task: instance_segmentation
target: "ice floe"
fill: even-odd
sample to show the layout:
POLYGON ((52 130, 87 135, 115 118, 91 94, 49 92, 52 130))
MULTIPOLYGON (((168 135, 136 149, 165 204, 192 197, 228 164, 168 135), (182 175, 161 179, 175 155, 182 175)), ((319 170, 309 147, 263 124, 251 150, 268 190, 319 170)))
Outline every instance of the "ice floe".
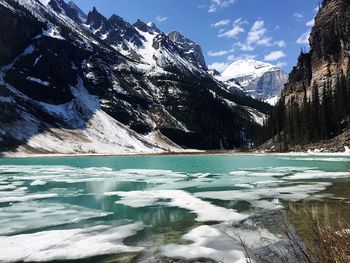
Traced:
POLYGON ((4 207, 0 208, 0 235, 8 235, 20 232, 55 226, 65 224, 76 223, 86 219, 103 217, 110 214, 110 213, 68 204, 40 202, 27 202, 25 203, 16 203, 8 207, 4 207))
POLYGON ((165 257, 192 260, 202 258, 208 258, 218 261, 216 262, 235 263, 247 263, 245 251, 239 242, 226 233, 214 227, 203 225, 192 230, 182 237, 184 240, 193 242, 194 243, 183 245, 173 244, 169 244, 161 247, 161 252, 165 257))
POLYGON ((326 172, 315 170, 311 170, 301 173, 296 173, 292 175, 283 178, 290 180, 301 180, 320 179, 329 179, 346 178, 350 177, 350 172, 326 172))
POLYGON ((134 223, 129 225, 118 226, 100 225, 91 227, 74 229, 60 230, 45 231, 29 234, 24 234, 12 236, 0 236, 0 262, 19 262, 17 261, 32 262, 39 261, 39 262, 59 260, 70 260, 86 258, 95 256, 121 253, 128 252, 137 252, 143 249, 140 247, 131 247, 123 244, 123 239, 134 235, 139 231, 143 229, 143 223, 134 223))
POLYGON ((121 200, 115 203, 138 208, 159 204, 167 206, 183 208, 184 209, 189 210, 197 214, 196 220, 201 222, 210 221, 233 221, 237 222, 246 219, 249 215, 237 213, 235 210, 216 206, 210 203, 195 197, 189 193, 179 190, 153 190, 149 191, 140 191, 116 192, 104 193, 108 196, 120 196, 121 200))
POLYGON ((296 201, 302 200, 306 198, 315 193, 321 192, 331 185, 331 183, 325 183, 318 183, 299 185, 282 187, 268 188, 259 188, 240 191, 236 190, 230 191, 219 191, 199 192, 194 194, 195 197, 228 201, 235 200, 239 200, 252 202, 253 205, 255 201, 263 199, 274 199, 278 198, 283 200, 296 201))
POLYGON ((44 185, 47 183, 44 181, 40 180, 36 180, 34 181, 29 185, 34 186, 39 186, 44 185))

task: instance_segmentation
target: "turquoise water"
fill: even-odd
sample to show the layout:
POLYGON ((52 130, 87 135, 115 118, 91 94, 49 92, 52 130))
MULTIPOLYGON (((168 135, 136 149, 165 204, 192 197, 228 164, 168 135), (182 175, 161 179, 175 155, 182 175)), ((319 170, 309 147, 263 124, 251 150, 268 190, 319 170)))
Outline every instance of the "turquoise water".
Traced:
POLYGON ((263 214, 280 209, 288 202, 298 202, 309 200, 322 204, 335 198, 349 198, 347 191, 334 189, 335 185, 344 185, 349 183, 348 165, 350 158, 339 156, 299 156, 207 155, 172 156, 98 157, 0 159, 0 260, 5 262, 28 261, 80 260, 84 263, 88 257, 93 262, 113 260, 124 262, 153 262, 161 258, 182 258, 186 259, 207 258, 227 262, 237 262, 244 259, 244 252, 236 236, 237 230, 251 249, 257 249, 262 240, 270 245, 279 240, 278 235, 260 226, 252 219, 257 214, 263 214), (246 224, 253 226, 247 231, 246 224))

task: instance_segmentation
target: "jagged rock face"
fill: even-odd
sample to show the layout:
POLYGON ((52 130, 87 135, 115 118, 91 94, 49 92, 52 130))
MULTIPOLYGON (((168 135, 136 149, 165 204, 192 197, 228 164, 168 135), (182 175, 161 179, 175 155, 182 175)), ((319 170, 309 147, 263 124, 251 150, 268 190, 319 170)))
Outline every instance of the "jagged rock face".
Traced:
POLYGON ((350 66, 349 62, 350 54, 350 2, 347 0, 327 0, 324 5, 320 10, 315 19, 315 25, 313 28, 309 39, 311 48, 309 53, 303 54, 299 57, 297 66, 294 68, 289 77, 289 81, 284 91, 284 95, 287 103, 293 99, 301 103, 305 90, 310 97, 312 84, 315 83, 321 88, 330 79, 334 85, 337 77, 341 74, 349 76, 350 72, 350 66))
POLYGON ((161 32, 156 26, 154 23, 150 23, 146 24, 146 23, 138 19, 137 21, 133 26, 141 31, 145 33, 149 32, 154 33, 161 33, 161 32))
POLYGON ((93 10, 88 13, 88 18, 87 16, 86 24, 91 26, 92 29, 96 30, 100 29, 104 31, 107 27, 107 18, 106 18, 101 14, 99 13, 95 7, 93 7, 93 10))
POLYGON ((69 1, 67 4, 73 9, 75 10, 77 14, 81 21, 81 22, 85 22, 87 20, 87 16, 73 1, 69 1))
POLYGON ((25 2, 25 7, 20 7, 14 0, 2 0, 0 4, 0 14, 7 25, 15 24, 17 31, 4 28, 0 36, 1 52, 6 55, 0 73, 0 151, 20 148, 24 145, 32 152, 86 153, 143 152, 160 152, 168 149, 189 148, 210 149, 238 147, 242 145, 242 133, 249 138, 250 131, 258 129, 257 119, 269 112, 270 108, 264 104, 243 96, 235 96, 227 91, 204 70, 194 65, 183 56, 180 50, 169 37, 151 25, 143 26, 140 21, 137 27, 132 26, 116 15, 107 20, 94 9, 88 16, 86 23, 91 26, 90 31, 86 29, 86 24, 76 22, 74 18, 61 10, 57 11, 51 5, 63 3, 59 0, 53 0, 45 7, 36 0, 25 2), (141 44, 135 51, 145 56, 151 54, 149 65, 124 55, 101 34, 93 31, 102 27, 129 36, 128 32, 136 33, 141 44))
POLYGON ((12 11, 5 8, 1 8, 0 11, 1 20, 0 27, 1 36, 0 41, 0 67, 9 63, 28 46, 32 38, 40 34, 44 25, 38 21, 32 16, 26 16, 20 12, 22 8, 19 4, 14 3, 14 7, 19 11, 18 16, 15 17, 11 15, 12 11))
POLYGON ((170 40, 177 44, 177 45, 180 49, 185 57, 191 62, 203 69, 206 70, 207 68, 203 54, 201 47, 197 44, 195 43, 191 40, 185 37, 178 32, 175 31, 170 33, 169 32, 168 36, 170 40))
POLYGON ((135 52, 134 47, 138 48, 143 45, 144 37, 130 24, 120 17, 116 15, 112 15, 109 19, 106 18, 97 11, 95 7, 88 15, 86 22, 93 34, 103 40, 107 43, 131 58, 140 61, 140 55, 135 52))
POLYGON ((290 100, 294 100, 301 103, 304 97, 304 93, 311 85, 312 75, 311 54, 301 54, 298 59, 298 63, 296 67, 295 66, 290 74, 288 82, 285 86, 284 90, 282 95, 286 97, 286 103, 288 104, 290 100))
POLYGON ((267 72, 261 77, 258 80, 255 87, 255 92, 254 97, 260 100, 264 101, 277 96, 280 96, 282 88, 287 81, 288 79, 287 75, 284 71, 280 70, 276 70, 276 71, 267 72))
POLYGON ((82 22, 82 21, 76 9, 68 4, 66 4, 64 0, 54 0, 49 2, 49 6, 55 11, 59 13, 64 13, 69 17, 76 22, 82 22))

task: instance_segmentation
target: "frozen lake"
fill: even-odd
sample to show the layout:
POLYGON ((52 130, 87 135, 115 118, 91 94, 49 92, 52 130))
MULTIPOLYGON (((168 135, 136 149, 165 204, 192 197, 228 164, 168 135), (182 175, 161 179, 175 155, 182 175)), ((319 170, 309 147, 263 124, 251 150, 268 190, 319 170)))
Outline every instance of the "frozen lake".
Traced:
POLYGON ((307 156, 285 155, 281 156, 227 155, 187 155, 177 156, 101 157, 0 159, 0 262, 74 260, 101 262, 120 259, 120 262, 153 262, 159 258, 178 259, 211 259, 218 262, 245 262, 245 253, 237 237, 237 232, 251 250, 278 242, 279 236, 255 221, 258 215, 266 215, 287 205, 309 202, 322 206, 337 200, 347 200, 350 178, 349 166, 350 156, 307 156))

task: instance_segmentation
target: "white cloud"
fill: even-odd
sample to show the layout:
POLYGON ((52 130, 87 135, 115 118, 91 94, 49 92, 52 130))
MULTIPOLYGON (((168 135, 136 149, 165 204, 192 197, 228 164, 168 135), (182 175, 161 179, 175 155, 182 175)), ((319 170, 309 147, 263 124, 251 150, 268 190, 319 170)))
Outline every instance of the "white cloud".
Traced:
POLYGON ((157 21, 159 22, 163 22, 167 20, 169 18, 167 17, 163 17, 165 16, 158 15, 156 18, 157 21))
POLYGON ((228 61, 232 62, 243 59, 250 58, 254 59, 258 56, 257 55, 247 54, 241 54, 240 56, 236 56, 232 54, 233 55, 228 56, 227 59, 228 61))
POLYGON ((276 46, 280 47, 281 48, 288 46, 287 45, 287 43, 285 41, 281 40, 279 41, 275 41, 276 46))
POLYGON ((208 56, 213 57, 218 57, 227 55, 235 51, 233 50, 235 49, 231 49, 227 50, 213 51, 208 51, 208 56))
POLYGON ((304 15, 300 13, 294 13, 293 15, 296 19, 300 21, 301 20, 304 18, 304 15))
POLYGON ((235 45, 239 46, 241 50, 247 52, 254 51, 256 46, 264 46, 268 47, 275 46, 282 48, 286 46, 286 42, 282 40, 276 41, 274 41, 272 37, 267 36, 267 29, 265 28, 265 24, 263 20, 256 20, 248 33, 246 40, 244 43, 239 42, 235 45))
POLYGON ((212 70, 216 70, 221 73, 226 70, 229 65, 229 63, 227 62, 215 62, 213 63, 207 67, 212 70))
POLYGON ((221 20, 211 25, 213 27, 217 27, 215 28, 219 27, 222 27, 227 26, 230 22, 232 20, 228 19, 223 19, 225 20, 221 20))
POLYGON ((277 67, 282 68, 288 65, 288 63, 286 62, 277 62, 276 65, 277 67))
POLYGON ((286 57, 286 55, 283 51, 279 50, 280 51, 274 51, 264 57, 264 60, 267 61, 275 61, 281 58, 286 57))
POLYGON ((232 28, 226 31, 221 32, 219 31, 218 37, 233 38, 234 38, 239 34, 244 32, 245 31, 243 27, 242 26, 245 22, 240 18, 236 20, 235 20, 232 28))
POLYGON ((253 46, 247 43, 243 43, 240 42, 236 44, 240 47, 241 50, 247 52, 254 51, 255 49, 253 46))
POLYGON ((225 32, 225 30, 226 29, 222 28, 218 31, 218 34, 223 34, 221 33, 225 32))
POLYGON ((296 41, 297 44, 306 45, 310 44, 309 43, 309 39, 311 32, 311 30, 308 30, 308 31, 302 34, 296 41))
POLYGON ((237 0, 211 0, 211 3, 209 7, 208 12, 211 13, 217 12, 220 8, 224 8, 229 6, 235 4, 237 0))
POLYGON ((305 45, 309 45, 309 39, 311 32, 311 30, 315 23, 315 17, 319 11, 319 7, 316 7, 314 10, 314 18, 307 22, 306 25, 309 29, 299 37, 296 41, 297 44, 305 45))

